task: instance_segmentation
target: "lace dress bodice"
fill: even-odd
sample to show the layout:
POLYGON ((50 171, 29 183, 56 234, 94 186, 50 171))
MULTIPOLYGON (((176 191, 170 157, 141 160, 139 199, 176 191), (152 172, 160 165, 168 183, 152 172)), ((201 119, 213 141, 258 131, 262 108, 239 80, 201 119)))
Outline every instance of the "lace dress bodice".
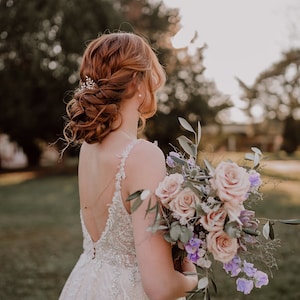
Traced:
POLYGON ((104 230, 99 240, 94 243, 86 228, 81 211, 80 213, 83 235, 83 251, 76 265, 70 275, 64 287, 59 299, 64 300, 70 299, 75 300, 119 300, 144 300, 148 299, 142 287, 140 276, 137 264, 136 255, 134 244, 132 224, 130 215, 125 208, 123 202, 121 194, 121 185, 122 181, 125 177, 125 166, 126 160, 131 150, 140 140, 136 140, 128 145, 120 158, 119 170, 116 175, 115 182, 115 191, 110 205, 108 209, 108 216, 104 230))

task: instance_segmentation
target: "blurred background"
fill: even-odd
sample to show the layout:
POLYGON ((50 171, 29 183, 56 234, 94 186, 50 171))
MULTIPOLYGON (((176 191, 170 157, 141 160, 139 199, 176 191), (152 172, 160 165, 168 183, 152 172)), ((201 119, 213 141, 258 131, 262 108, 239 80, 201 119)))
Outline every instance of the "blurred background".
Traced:
MULTIPOLYGON (((241 161, 244 153, 254 146, 264 151, 265 161, 263 166, 265 199, 257 208, 263 214, 277 218, 300 218, 299 186, 300 174, 300 23, 300 3, 295 0, 236 1, 168 0, 163 1, 153 0, 58 0, 54 1, 32 0, 0 0, 0 266, 0 299, 57 299, 60 290, 81 250, 81 231, 78 216, 78 203, 76 171, 78 149, 65 151, 63 159, 59 161, 59 154, 64 145, 61 140, 65 111, 65 104, 72 96, 72 91, 78 86, 78 69, 83 51, 88 42, 106 31, 133 31, 146 36, 157 51, 159 60, 165 68, 168 78, 165 88, 159 93, 158 112, 147 124, 144 137, 157 142, 166 153, 172 149, 171 145, 177 146, 176 138, 183 133, 176 117, 184 117, 193 125, 200 120, 202 127, 202 138, 199 150, 212 160, 223 157, 241 161)), ((283 245, 278 249, 279 265, 269 286, 247 297, 235 292, 234 282, 227 278, 225 282, 221 275, 218 295, 212 295, 212 299, 300 299, 299 226, 282 226, 277 229, 283 245)))

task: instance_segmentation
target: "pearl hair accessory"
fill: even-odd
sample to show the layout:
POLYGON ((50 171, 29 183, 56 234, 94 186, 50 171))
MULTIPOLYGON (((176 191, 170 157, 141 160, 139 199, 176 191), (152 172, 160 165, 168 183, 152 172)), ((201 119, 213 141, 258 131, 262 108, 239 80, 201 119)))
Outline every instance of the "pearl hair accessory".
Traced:
POLYGON ((80 84, 79 90, 82 91, 85 89, 89 89, 90 90, 95 88, 96 86, 96 84, 93 79, 86 75, 85 77, 85 81, 80 84))

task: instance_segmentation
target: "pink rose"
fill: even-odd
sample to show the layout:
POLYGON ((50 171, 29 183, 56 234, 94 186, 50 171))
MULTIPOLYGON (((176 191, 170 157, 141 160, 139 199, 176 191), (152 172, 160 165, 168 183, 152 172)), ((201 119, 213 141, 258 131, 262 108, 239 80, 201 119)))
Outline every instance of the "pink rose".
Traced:
POLYGON ((221 162, 215 170, 215 174, 211 180, 212 186, 215 190, 221 201, 225 202, 229 202, 232 207, 242 204, 247 197, 247 193, 249 192, 250 186, 249 174, 244 168, 239 166, 233 162, 221 162))
POLYGON ((190 218, 194 217, 195 212, 197 203, 200 203, 200 201, 196 194, 189 188, 185 188, 177 194, 177 196, 169 202, 169 206, 173 213, 173 216, 181 221, 181 223, 186 223, 190 218))
POLYGON ((184 179, 182 175, 178 173, 174 173, 165 177, 163 181, 159 183, 159 184, 155 192, 156 196, 160 198, 161 202, 165 207, 169 208, 169 207, 168 203, 178 194, 181 189, 181 184, 183 183, 184 179))
POLYGON ((218 231, 222 229, 223 228, 226 216, 226 211, 223 209, 221 208, 217 210, 216 211, 212 210, 206 215, 202 216, 200 220, 200 221, 204 228, 208 231, 218 231))
POLYGON ((209 233, 206 238, 208 251, 212 253, 215 260, 217 260, 224 263, 227 263, 233 259, 236 254, 239 247, 238 242, 236 238, 231 238, 222 230, 218 231, 214 231, 209 233))

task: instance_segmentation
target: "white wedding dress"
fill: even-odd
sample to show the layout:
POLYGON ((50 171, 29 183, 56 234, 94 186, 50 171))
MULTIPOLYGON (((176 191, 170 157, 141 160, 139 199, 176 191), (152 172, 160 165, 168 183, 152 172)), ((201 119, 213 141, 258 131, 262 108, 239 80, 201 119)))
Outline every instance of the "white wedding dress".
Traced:
POLYGON ((143 289, 139 272, 137 262, 132 229, 131 216, 124 207, 121 195, 121 182, 125 177, 125 173, 124 168, 126 159, 134 145, 140 141, 136 140, 130 144, 122 154, 119 167, 115 182, 115 190, 112 202, 109 208, 108 217, 104 230, 100 238, 97 242, 93 242, 85 226, 81 211, 80 213, 83 235, 83 252, 71 273, 60 295, 59 300, 140 300, 149 299, 143 289))

